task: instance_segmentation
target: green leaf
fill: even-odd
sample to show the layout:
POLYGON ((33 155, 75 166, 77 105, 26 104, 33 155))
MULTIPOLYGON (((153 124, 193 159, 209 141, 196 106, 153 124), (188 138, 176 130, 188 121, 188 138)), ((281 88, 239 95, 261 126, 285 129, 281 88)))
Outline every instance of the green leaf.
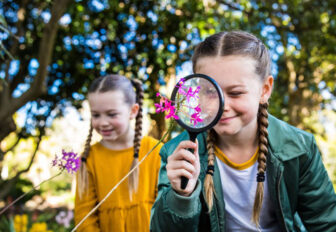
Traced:
POLYGON ((0 16, 0 24, 7 26, 7 22, 6 22, 4 17, 1 15, 0 16))

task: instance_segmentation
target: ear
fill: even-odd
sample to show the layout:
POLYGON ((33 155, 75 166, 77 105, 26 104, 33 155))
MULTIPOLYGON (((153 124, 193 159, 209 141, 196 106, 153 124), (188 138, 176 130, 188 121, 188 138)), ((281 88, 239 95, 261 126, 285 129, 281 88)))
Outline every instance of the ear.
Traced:
POLYGON ((266 78, 263 83, 262 89, 262 93, 260 101, 260 103, 263 103, 261 104, 268 102, 269 97, 270 98, 272 91, 273 87, 273 83, 274 79, 273 76, 270 76, 266 77, 266 78))
POLYGON ((132 105, 130 113, 130 119, 134 119, 137 115, 139 110, 139 105, 140 104, 136 103, 132 105))

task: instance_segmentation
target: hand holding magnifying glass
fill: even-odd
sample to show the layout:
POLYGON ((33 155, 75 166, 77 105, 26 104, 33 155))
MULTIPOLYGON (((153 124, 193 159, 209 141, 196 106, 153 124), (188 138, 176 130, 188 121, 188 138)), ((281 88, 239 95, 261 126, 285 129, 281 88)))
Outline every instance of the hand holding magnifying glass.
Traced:
MULTIPOLYGON (((213 79, 203 74, 193 74, 186 77, 176 85, 172 93, 171 99, 175 106, 178 118, 177 120, 178 124, 188 131, 190 140, 194 143, 198 134, 212 128, 218 122, 222 115, 224 106, 224 98, 221 89, 213 79)), ((181 189, 185 189, 188 184, 188 179, 182 175, 181 180, 181 189)), ((192 149, 187 149, 189 150, 193 153, 192 149)))

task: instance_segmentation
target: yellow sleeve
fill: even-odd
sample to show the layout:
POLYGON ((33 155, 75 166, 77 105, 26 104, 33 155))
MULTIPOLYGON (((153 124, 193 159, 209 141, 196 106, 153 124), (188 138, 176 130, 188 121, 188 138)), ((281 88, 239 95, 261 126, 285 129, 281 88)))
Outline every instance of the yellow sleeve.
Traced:
POLYGON ((155 176, 154 176, 156 181, 155 182, 156 187, 155 188, 155 197, 157 196, 158 192, 158 180, 159 172, 161 164, 161 158, 159 153, 161 148, 163 145, 163 143, 161 141, 158 145, 159 140, 157 140, 149 136, 145 137, 149 142, 149 149, 151 149, 156 145, 158 146, 153 150, 153 154, 151 154, 153 159, 153 167, 155 170, 155 176))
POLYGON ((156 154, 155 152, 156 160, 156 184, 155 193, 155 197, 157 197, 158 193, 158 185, 159 173, 161 165, 161 157, 159 153, 159 152, 161 149, 163 145, 163 143, 160 143, 159 147, 158 148, 156 154))
MULTIPOLYGON (((95 207, 98 202, 94 180, 92 171, 90 170, 90 166, 89 164, 87 165, 89 185, 88 190, 86 195, 85 192, 81 198, 80 199, 78 192, 78 183, 76 189, 75 206, 74 213, 75 225, 76 225, 95 207)), ((97 211, 96 211, 86 219, 77 230, 79 232, 100 232, 99 223, 99 219, 97 213, 97 211)), ((78 175, 77 173, 77 177, 78 179, 78 175)))

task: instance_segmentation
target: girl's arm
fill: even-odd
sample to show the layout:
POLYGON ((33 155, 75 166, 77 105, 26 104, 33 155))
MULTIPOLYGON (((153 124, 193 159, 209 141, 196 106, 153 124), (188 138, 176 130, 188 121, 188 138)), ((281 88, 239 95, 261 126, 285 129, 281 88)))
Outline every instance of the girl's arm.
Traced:
POLYGON ((325 168, 322 162, 321 155, 316 144, 314 137, 312 136, 310 149, 311 153, 300 162, 300 171, 298 209, 299 214, 304 224, 308 231, 336 231, 336 195, 325 168))
POLYGON ((160 152, 161 158, 161 168, 159 173, 158 190, 158 196, 154 204, 152 209, 151 222, 151 231, 168 231, 166 232, 183 231, 185 232, 190 231, 198 231, 199 217, 201 210, 201 204, 199 198, 201 190, 201 184, 199 180, 197 183, 195 189, 190 196, 182 196, 177 193, 173 190, 171 186, 170 181, 167 176, 167 158, 168 154, 165 144, 162 148, 160 152))
MULTIPOLYGON (((89 185, 87 193, 87 195, 84 193, 81 199, 79 196, 78 191, 78 183, 77 185, 76 190, 75 207, 74 212, 75 225, 76 225, 95 207, 98 202, 98 199, 96 194, 95 185, 93 181, 93 176, 91 172, 89 170, 89 165, 88 168, 88 173, 89 185)), ((96 213, 94 213, 87 218, 81 225, 78 229, 77 231, 80 232, 100 232, 99 223, 99 219, 96 210, 96 213)))

